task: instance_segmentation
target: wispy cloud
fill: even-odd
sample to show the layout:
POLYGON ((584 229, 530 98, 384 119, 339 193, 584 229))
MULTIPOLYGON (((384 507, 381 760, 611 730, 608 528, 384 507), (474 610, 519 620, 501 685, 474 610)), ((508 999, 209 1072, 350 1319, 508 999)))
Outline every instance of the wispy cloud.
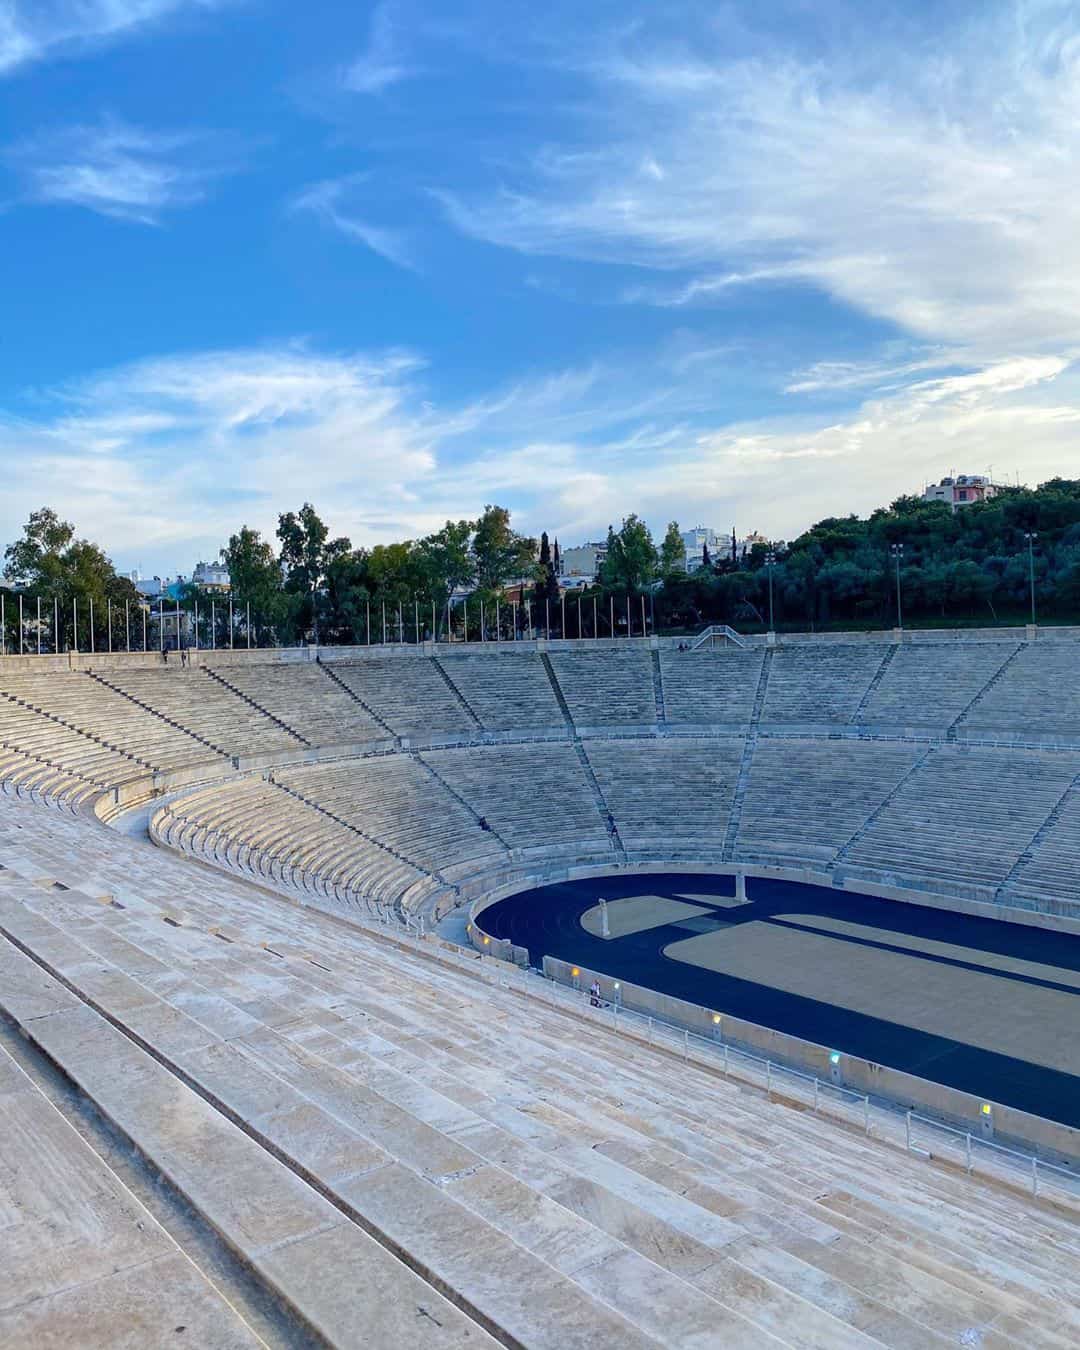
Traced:
POLYGON ((235 166, 237 147, 224 138, 204 132, 152 130, 109 118, 94 126, 75 126, 44 133, 18 144, 8 156, 24 178, 24 200, 37 203, 78 205, 103 215, 144 224, 157 224, 166 211, 194 204, 205 198, 213 180, 235 166))
POLYGON ((312 212, 321 220, 398 266, 412 270, 417 267, 408 233, 404 230, 377 225, 356 212, 363 209, 356 198, 363 200, 370 175, 359 173, 336 179, 322 181, 308 186, 293 200, 292 209, 312 212))
POLYGON ((347 90, 357 93, 379 94, 392 85, 418 74, 417 68, 408 62, 403 41, 394 8, 383 0, 373 10, 367 49, 346 69, 343 82, 347 90))
POLYGON ((29 63, 59 54, 80 50, 97 43, 119 38, 152 25, 181 10, 212 10, 231 0, 60 0, 24 4, 19 0, 0 0, 0 77, 29 63))
POLYGON ((760 43, 733 58, 726 25, 701 25, 690 56, 653 38, 648 21, 629 23, 592 46, 561 74, 577 82, 583 111, 570 138, 523 157, 489 190, 442 190, 439 196, 453 224, 472 236, 527 252, 636 265, 675 275, 654 289, 644 284, 631 298, 670 306, 716 302, 740 287, 781 282, 807 284, 924 340, 978 346, 984 355, 1074 343, 1080 335, 1080 197, 1070 189, 1080 166, 1080 27, 1073 4, 999 5, 981 9, 978 24, 950 26, 940 10, 930 33, 914 19, 891 30, 898 41, 847 44, 808 59, 794 44, 760 43))
POLYGON ((414 353, 324 354, 300 343, 284 347, 214 351, 155 359, 111 370, 38 396, 29 413, 0 415, 0 461, 18 455, 18 485, 0 500, 0 539, 14 537, 28 512, 45 500, 131 563, 155 558, 157 567, 185 567, 200 553, 214 552, 244 521, 272 534, 278 512, 310 499, 325 512, 332 529, 365 544, 427 532, 446 518, 473 514, 486 501, 504 501, 528 531, 553 530, 566 542, 593 536, 629 510, 641 511, 659 531, 668 519, 730 521, 788 538, 837 508, 867 511, 953 467, 1021 474, 1032 483, 1061 472, 1071 462, 1080 426, 1080 371, 1053 357, 1008 360, 922 380, 865 400, 839 418, 796 415, 727 423, 699 402, 711 369, 652 356, 535 376, 456 405, 429 402, 423 361, 414 353))

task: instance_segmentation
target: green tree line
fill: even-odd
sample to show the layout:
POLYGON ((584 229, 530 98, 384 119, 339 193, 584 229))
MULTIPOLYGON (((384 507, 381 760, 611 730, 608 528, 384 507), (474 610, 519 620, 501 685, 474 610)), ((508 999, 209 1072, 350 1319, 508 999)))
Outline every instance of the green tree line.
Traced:
MULTIPOLYGON (((488 504, 477 518, 449 521, 427 537, 364 548, 331 533, 311 503, 280 515, 274 540, 245 525, 232 535, 220 554, 230 576, 235 640, 260 645, 312 642, 339 644, 427 638, 495 636, 540 631, 588 637, 643 631, 692 632, 709 623, 728 623, 740 629, 886 627, 896 623, 898 584, 905 624, 1021 623, 1030 617, 1033 590, 1038 621, 1080 622, 1080 481, 1055 478, 1034 489, 1006 489, 993 499, 952 512, 947 504, 905 496, 863 518, 853 515, 823 519, 794 540, 753 545, 745 554, 720 545, 690 572, 677 521, 670 522, 658 547, 646 523, 634 513, 608 531, 606 555, 597 578, 567 594, 560 585, 559 545, 544 532, 539 541, 515 530, 507 508, 488 504)), ((48 508, 32 513, 20 537, 5 550, 5 640, 11 651, 18 595, 23 597, 25 621, 35 623, 39 600, 49 651, 57 627, 62 648, 75 643, 73 597, 79 602, 80 647, 86 650, 91 601, 101 647, 110 614, 115 647, 123 648, 140 600, 130 580, 117 574, 106 554, 48 508)), ((214 597, 189 584, 179 603, 190 616, 198 606, 201 642, 228 644, 228 600, 215 603, 217 633, 208 632, 214 597)), ((140 646, 142 613, 135 618, 132 646, 140 646)))

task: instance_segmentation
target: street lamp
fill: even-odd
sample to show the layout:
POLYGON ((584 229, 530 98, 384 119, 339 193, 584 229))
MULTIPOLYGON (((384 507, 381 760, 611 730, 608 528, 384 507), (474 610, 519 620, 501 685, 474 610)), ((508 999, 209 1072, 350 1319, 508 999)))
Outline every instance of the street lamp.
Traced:
POLYGON ((776 555, 773 549, 770 547, 766 555, 766 559, 768 582, 769 620, 769 633, 774 632, 773 599, 773 567, 776 561, 776 555))
POLYGON ((900 568, 905 546, 901 543, 890 545, 890 552, 895 562, 896 592, 897 618, 897 626, 900 631, 903 627, 902 615, 900 568))
POLYGON ((1034 531, 1026 531, 1023 536, 1028 543, 1031 620, 1033 627, 1036 622, 1035 583, 1033 552, 1034 541, 1038 538, 1038 533, 1034 531))

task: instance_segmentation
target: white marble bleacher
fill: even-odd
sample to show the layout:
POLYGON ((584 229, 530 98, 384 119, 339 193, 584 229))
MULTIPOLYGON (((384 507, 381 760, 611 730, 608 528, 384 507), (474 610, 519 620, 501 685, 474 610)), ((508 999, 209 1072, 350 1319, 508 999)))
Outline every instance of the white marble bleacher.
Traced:
POLYGON ((660 656, 665 713, 667 722, 732 728, 744 727, 750 722, 764 655, 761 649, 742 650, 731 648, 690 652, 662 651, 660 656))
POLYGON ((611 849, 606 823, 598 811, 585 772, 572 745, 566 742, 536 742, 520 744, 424 751, 421 756, 486 820, 515 853, 526 856, 549 853, 557 857, 595 855, 606 858, 611 849))
POLYGON ((509 650, 501 650, 500 643, 492 651, 482 654, 439 654, 443 668, 460 691, 486 730, 497 731, 521 731, 558 728, 562 725, 563 717, 540 656, 533 652, 517 653, 509 643, 509 650))
POLYGON ((760 736, 754 750, 734 851, 736 860, 802 867, 827 867, 834 856, 868 819, 926 749, 913 743, 843 740, 786 739, 760 736))
POLYGON ((108 685, 191 733, 223 754, 241 756, 302 749, 304 742, 199 668, 177 670, 162 668, 147 670, 110 670, 100 675, 108 685))
POLYGON ((679 737, 670 739, 586 740, 585 749, 603 795, 615 819, 623 844, 629 853, 636 851, 675 858, 718 856, 722 849, 743 748, 741 737, 701 739, 679 737))
POLYGON ((1080 744, 1080 648, 1073 642, 1036 642, 1022 649, 995 682, 964 717, 962 725, 969 733, 1001 734, 1019 739, 1034 737, 1061 738, 1080 744))
POLYGON ((409 654, 396 658, 374 657, 352 663, 334 661, 330 667, 338 678, 359 696, 370 709, 389 726, 396 735, 414 737, 418 739, 476 734, 477 728, 430 658, 409 654))
POLYGON ((1080 914, 1080 787, 1074 786, 1058 809, 1056 817, 1020 861, 1013 876, 1009 878, 1001 898, 1004 903, 1027 908, 1060 908, 1065 913, 1080 914))
POLYGON ((262 1342, 107 1164, 4 1049, 0 1048, 0 1188, 2 1196, 0 1238, 3 1278, 0 1282, 0 1346, 81 1347, 86 1350, 125 1345, 153 1348, 176 1344, 180 1325, 191 1343, 228 1350, 255 1350, 262 1342))
MULTIPOLYGON (((207 745, 168 723, 82 672, 52 672, 29 675, 10 675, 5 672, 0 675, 0 688, 7 696, 44 713, 91 738, 95 738, 113 751, 137 761, 148 769, 170 770, 215 760, 216 752, 207 745)), ((63 732, 58 722, 50 720, 51 734, 59 740, 63 732)), ((123 781, 119 774, 109 782, 123 781)))
POLYGON ((157 813, 154 825, 163 842, 264 884, 351 904, 394 904, 425 876, 421 870, 344 825, 340 821, 259 778, 249 778, 186 795, 157 813))
POLYGON ((455 880, 505 856, 505 851, 491 833, 482 830, 474 816, 412 756, 387 756, 276 770, 275 780, 398 852, 403 859, 424 870, 455 880))
POLYGON ((0 695, 0 745, 45 763, 64 767, 88 780, 104 786, 147 773, 147 767, 141 761, 65 724, 50 718, 30 707, 0 695))
POLYGON ((849 644, 831 643, 826 645, 786 646, 774 650, 760 721, 762 725, 817 725, 850 723, 890 648, 878 643, 849 644))
POLYGON ((283 722, 312 746, 341 746, 387 739, 387 733, 361 705, 327 675, 320 665, 305 662, 288 664, 266 663, 211 666, 218 676, 269 714, 283 722))
POLYGON ((361 1222, 497 1328, 501 1340, 552 1350, 605 1346, 987 1347, 1069 1347, 1080 1335, 1080 1312, 1071 1291, 1079 1245, 1071 1213, 906 1153, 550 1007, 222 879, 210 888, 181 861, 120 837, 106 855, 84 821, 0 800, 0 926, 69 981, 74 992, 0 979, 0 1003, 150 1154, 164 1160, 197 1209, 250 1253, 253 1270, 317 1320, 332 1344, 360 1344, 364 1317, 380 1345, 426 1344, 429 1318, 415 1319, 416 1288, 367 1274, 374 1252, 340 1250, 361 1222), (84 1005, 42 1017, 48 994, 60 1002, 85 996, 155 1049, 156 1062, 84 1005), (298 1189, 298 1170, 339 1206, 320 1228, 312 1188, 298 1189), (386 1329, 394 1308, 407 1308, 418 1331, 386 1329), (225 1110, 248 1123, 249 1135, 223 1127, 225 1110), (51 878, 76 888, 61 894, 41 884, 51 878), (123 904, 102 903, 101 887, 123 904))
POLYGON ((642 726, 655 725, 657 718, 653 678, 652 654, 647 645, 635 646, 559 651, 551 651, 550 660, 572 717, 578 728, 627 725, 642 726))
POLYGON ((924 728, 940 731, 949 727, 1018 648, 1017 643, 966 642, 962 641, 908 643, 898 646, 880 682, 862 709, 858 719, 860 723, 901 728, 924 728))
POLYGON ((940 745, 932 749, 925 761, 903 785, 846 855, 845 871, 851 874, 885 874, 928 889, 972 888, 991 900, 1079 770, 1080 756, 1062 753, 940 745))

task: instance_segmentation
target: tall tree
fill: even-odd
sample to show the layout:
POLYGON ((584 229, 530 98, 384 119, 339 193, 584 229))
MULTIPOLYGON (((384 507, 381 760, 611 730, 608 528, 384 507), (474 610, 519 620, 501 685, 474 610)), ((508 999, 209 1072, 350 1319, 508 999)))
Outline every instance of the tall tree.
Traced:
POLYGON ((678 574, 686 572, 686 549, 677 520, 671 521, 668 525, 660 550, 659 570, 661 575, 666 581, 678 574))
POLYGON ((280 544, 280 563, 284 578, 284 590, 291 600, 290 615, 294 631, 303 637, 310 631, 317 645, 319 639, 320 593, 324 580, 326 561, 325 548, 329 530, 310 503, 304 503, 299 513, 289 512, 279 515, 277 534, 280 544))
POLYGON ((245 621, 249 605, 254 641, 258 644, 264 639, 271 642, 278 641, 288 613, 288 604, 282 581, 281 569, 271 544, 262 539, 259 531, 243 525, 238 533, 231 536, 228 545, 221 550, 221 558, 229 572, 234 607, 241 622, 245 621))
POLYGON ((445 621, 447 605, 456 588, 470 586, 476 573, 476 567, 470 545, 474 528, 474 523, 463 519, 456 521, 447 521, 441 529, 420 540, 417 547, 421 590, 426 601, 424 618, 430 618, 430 605, 435 603, 435 636, 440 631, 445 621))
POLYGON ((510 582, 523 578, 531 578, 535 575, 537 542, 512 530, 509 510, 503 507, 489 504, 476 524, 472 544, 477 589, 486 593, 498 593, 510 582))
POLYGON ((655 579, 659 558, 647 525, 634 513, 624 519, 618 532, 609 526, 606 557, 601 570, 601 580, 606 589, 622 592, 636 592, 655 579))
POLYGON ((94 607, 96 629, 105 624, 110 600, 116 612, 127 602, 137 603, 139 598, 130 579, 117 574, 111 561, 99 546, 87 540, 77 538, 74 524, 60 519, 50 508, 41 508, 30 515, 20 538, 5 549, 4 562, 8 581, 23 591, 28 598, 42 600, 44 609, 51 610, 57 600, 62 627, 61 641, 70 641, 73 636, 71 600, 77 601, 81 615, 80 632, 85 634, 88 630, 90 604, 94 607))
POLYGON ((547 532, 543 531, 541 535, 536 584, 534 588, 533 599, 540 612, 548 614, 559 605, 561 594, 547 532))

